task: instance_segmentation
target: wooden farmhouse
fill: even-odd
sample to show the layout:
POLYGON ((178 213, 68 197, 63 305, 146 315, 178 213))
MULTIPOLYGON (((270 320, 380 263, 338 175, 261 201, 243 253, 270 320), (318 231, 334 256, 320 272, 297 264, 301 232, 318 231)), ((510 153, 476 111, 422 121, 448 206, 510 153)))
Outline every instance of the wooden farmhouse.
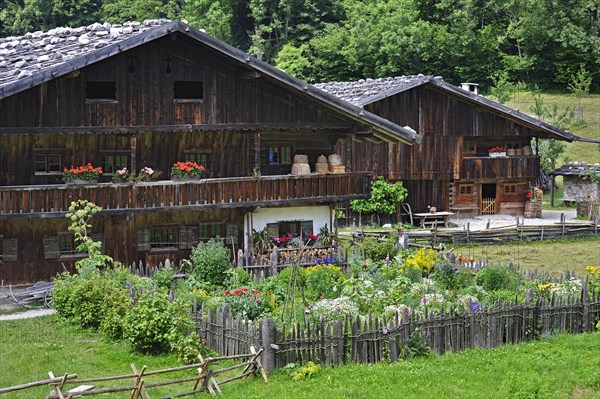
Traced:
POLYGON ((540 159, 538 155, 538 138, 577 141, 578 137, 478 95, 469 88, 465 89, 447 84, 440 77, 416 76, 360 80, 355 82, 334 82, 315 85, 326 91, 402 126, 409 126, 423 137, 422 145, 414 146, 392 143, 352 142, 347 149, 342 142, 338 150, 348 157, 348 162, 358 168, 371 170, 376 174, 392 180, 401 180, 409 191, 407 200, 413 212, 426 211, 428 206, 463 214, 502 214, 523 215, 528 192, 540 174, 540 159), (489 152, 494 149, 503 151, 489 152))
POLYGON ((154 266, 168 258, 173 262, 189 257, 192 244, 217 236, 224 237, 233 254, 249 246, 253 231, 267 229, 272 236, 288 233, 303 236, 334 225, 336 202, 369 197, 373 165, 361 161, 363 147, 346 144, 345 163, 333 173, 313 173, 316 161, 334 153, 339 142, 365 141, 416 144, 422 137, 367 110, 326 93, 178 21, 156 20, 119 25, 99 24, 78 28, 61 28, 0 39, 0 279, 5 285, 48 279, 65 268, 72 271, 81 254, 77 252, 65 215, 72 201, 86 198, 104 209, 92 220, 92 234, 103 243, 105 253, 126 264, 141 261, 154 266), (63 179, 63 169, 89 163, 103 168, 100 181, 68 185, 63 179), (174 181, 170 175, 172 165, 180 161, 196 162, 207 168, 199 181, 174 181), (118 170, 139 171, 146 167, 164 171, 157 181, 113 183, 118 170), (350 153, 355 149, 361 153, 355 157, 350 153))

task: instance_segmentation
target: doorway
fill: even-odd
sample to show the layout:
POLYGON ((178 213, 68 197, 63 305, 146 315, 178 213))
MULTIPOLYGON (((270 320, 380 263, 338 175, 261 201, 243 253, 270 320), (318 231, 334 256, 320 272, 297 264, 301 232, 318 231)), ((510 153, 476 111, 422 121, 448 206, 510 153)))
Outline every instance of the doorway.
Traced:
POLYGON ((481 215, 489 215, 496 214, 496 184, 481 184, 481 215))

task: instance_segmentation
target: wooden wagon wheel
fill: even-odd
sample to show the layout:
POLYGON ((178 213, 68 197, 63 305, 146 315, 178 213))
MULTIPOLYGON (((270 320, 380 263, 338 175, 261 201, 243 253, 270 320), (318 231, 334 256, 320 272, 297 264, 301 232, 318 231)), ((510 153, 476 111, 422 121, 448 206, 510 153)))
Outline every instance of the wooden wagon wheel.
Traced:
POLYGON ((51 289, 47 290, 44 296, 44 306, 47 308, 52 308, 52 298, 51 289))

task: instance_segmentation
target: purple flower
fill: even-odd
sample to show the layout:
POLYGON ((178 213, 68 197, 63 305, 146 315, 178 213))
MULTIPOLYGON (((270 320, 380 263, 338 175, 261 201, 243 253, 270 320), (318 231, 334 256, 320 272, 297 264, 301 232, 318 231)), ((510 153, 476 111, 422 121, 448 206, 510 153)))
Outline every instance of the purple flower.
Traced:
POLYGON ((385 260, 386 264, 387 264, 389 265, 391 261, 390 260, 389 255, 387 255, 385 260))
POLYGON ((338 313, 338 315, 341 311, 341 310, 338 306, 336 309, 336 313, 338 313))
POLYGON ((382 331, 385 336, 386 333, 387 335, 389 331, 385 326, 382 331))
POLYGON ((423 296, 421 300, 422 303, 425 304, 427 303, 427 299, 426 296, 423 296))
POLYGON ((474 314, 475 313, 478 311, 479 307, 478 303, 474 301, 472 301, 471 304, 474 314))

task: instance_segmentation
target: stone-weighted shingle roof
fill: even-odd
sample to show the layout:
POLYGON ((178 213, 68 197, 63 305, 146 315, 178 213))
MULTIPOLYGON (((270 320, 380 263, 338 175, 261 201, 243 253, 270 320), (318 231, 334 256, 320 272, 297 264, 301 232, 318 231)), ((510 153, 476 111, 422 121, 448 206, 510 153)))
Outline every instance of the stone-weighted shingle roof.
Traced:
POLYGON ((87 26, 74 28, 60 27, 44 32, 39 31, 19 36, 0 38, 0 86, 12 83, 46 69, 58 66, 112 44, 118 43, 128 38, 136 36, 155 27, 171 22, 164 19, 158 20, 147 20, 142 23, 138 22, 128 22, 123 24, 97 23, 87 26))
POLYGON ((600 164, 597 163, 593 164, 589 164, 585 162, 574 162, 563 165, 555 170, 552 174, 562 176, 580 176, 586 174, 592 173, 600 176, 600 164))
POLYGON ((462 97, 466 100, 496 111, 500 114, 512 119, 531 126, 538 130, 542 131, 554 138, 569 141, 586 141, 570 133, 503 105, 471 92, 445 82, 438 76, 427 76, 420 74, 413 76, 406 76, 366 79, 350 82, 332 82, 315 84, 316 87, 349 102, 361 107, 425 84, 433 85, 449 93, 462 97))

